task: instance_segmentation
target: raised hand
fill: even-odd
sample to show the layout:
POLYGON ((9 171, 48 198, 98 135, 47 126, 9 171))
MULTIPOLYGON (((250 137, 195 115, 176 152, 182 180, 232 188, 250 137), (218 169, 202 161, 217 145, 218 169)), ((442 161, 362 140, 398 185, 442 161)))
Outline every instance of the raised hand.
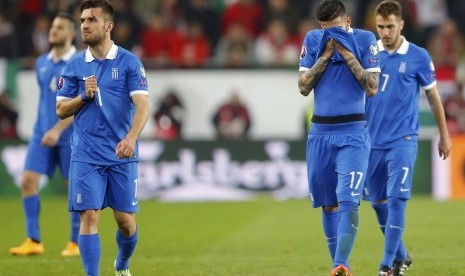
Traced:
POLYGON ((351 52, 343 46, 337 42, 334 42, 335 46, 335 47, 338 52, 346 61, 354 57, 353 53, 351 52))
POLYGON ((97 91, 98 87, 96 78, 95 76, 91 76, 85 79, 85 90, 87 98, 92 99, 97 91))
POLYGON ((324 52, 322 53, 321 57, 326 60, 329 60, 332 56, 334 52, 335 41, 331 38, 331 39, 327 41, 324 52))

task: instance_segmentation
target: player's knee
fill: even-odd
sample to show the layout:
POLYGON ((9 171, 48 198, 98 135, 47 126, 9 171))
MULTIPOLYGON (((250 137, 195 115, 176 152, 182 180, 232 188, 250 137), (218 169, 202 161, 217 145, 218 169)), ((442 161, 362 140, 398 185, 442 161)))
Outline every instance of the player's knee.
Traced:
POLYGON ((338 211, 338 206, 324 206, 322 207, 323 211, 328 212, 334 212, 338 211))
POLYGON ((352 201, 341 201, 343 202, 339 202, 339 211, 342 212, 354 212, 358 210, 358 204, 352 201))
POLYGON ((22 176, 21 183, 21 190, 23 195, 26 196, 36 194, 38 193, 38 188, 39 184, 36 178, 36 177, 33 176, 29 174, 25 174, 22 176))
POLYGON ((374 201, 373 200, 372 205, 379 205, 386 204, 387 203, 387 199, 382 200, 374 201))
POLYGON ((98 232, 98 228, 99 212, 98 210, 87 210, 81 213, 81 218, 80 222, 81 224, 80 228, 81 230, 81 234, 94 234, 98 232))
POLYGON ((123 234, 127 236, 131 236, 135 233, 136 229, 136 224, 135 217, 133 214, 125 213, 120 213, 114 216, 119 229, 123 234))
POLYGON ((407 199, 405 199, 394 197, 390 198, 389 197, 388 204, 388 208, 392 209, 396 209, 405 208, 407 199))
POLYGON ((342 201, 344 202, 339 202, 339 211, 341 216, 341 220, 348 220, 354 227, 354 224, 358 230, 359 221, 358 210, 358 204, 352 201, 342 201))

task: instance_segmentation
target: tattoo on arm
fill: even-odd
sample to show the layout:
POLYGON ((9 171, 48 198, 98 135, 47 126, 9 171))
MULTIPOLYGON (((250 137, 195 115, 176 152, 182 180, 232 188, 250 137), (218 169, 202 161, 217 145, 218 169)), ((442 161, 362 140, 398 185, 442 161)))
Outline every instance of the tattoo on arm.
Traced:
POLYGON ((300 93, 305 96, 308 96, 319 80, 323 74, 329 62, 329 59, 325 60, 321 58, 319 58, 315 64, 310 70, 303 72, 300 73, 298 84, 300 93))
POLYGON ((379 81, 379 73, 371 72, 367 72, 365 69, 365 84, 364 88, 368 96, 372 96, 376 94, 377 92, 379 81))
POLYGON ((364 90, 365 90, 368 96, 372 96, 376 94, 378 86, 379 80, 379 73, 369 72, 364 69, 359 62, 355 57, 350 57, 346 62, 346 63, 350 70, 364 90))

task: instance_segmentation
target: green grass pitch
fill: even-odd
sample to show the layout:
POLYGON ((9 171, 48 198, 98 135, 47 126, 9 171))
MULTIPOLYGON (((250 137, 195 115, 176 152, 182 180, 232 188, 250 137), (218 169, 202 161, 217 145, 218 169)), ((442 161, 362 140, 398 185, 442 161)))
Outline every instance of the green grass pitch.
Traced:
MULTIPOLYGON (((295 275, 329 275, 331 263, 322 232, 320 210, 311 208, 309 202, 304 200, 278 202, 266 199, 256 201, 235 203, 162 203, 155 201, 141 201, 141 211, 137 216, 139 228, 139 243, 131 262, 131 273, 136 276, 167 275, 184 275, 189 276, 202 275, 274 275, 278 276, 295 275)), ((465 275, 465 213, 464 202, 436 202, 427 197, 416 196, 409 202, 407 212, 407 229, 403 237, 414 260, 413 266, 405 275, 465 275)), ((63 258, 58 255, 69 238, 69 225, 65 198, 46 197, 42 200, 41 231, 46 251, 44 255, 25 257, 10 256, 7 250, 23 241, 25 234, 20 198, 0 197, 0 215, 2 222, 0 229, 0 275, 17 276, 28 275, 84 275, 79 258, 63 258)), ((378 228, 374 213, 367 202, 363 202, 360 211, 360 227, 355 246, 349 259, 355 276, 376 275, 382 255, 382 235, 378 228)), ((101 214, 100 233, 102 248, 101 275, 113 275, 112 266, 116 250, 115 237, 115 226, 111 212, 108 208, 101 214)))

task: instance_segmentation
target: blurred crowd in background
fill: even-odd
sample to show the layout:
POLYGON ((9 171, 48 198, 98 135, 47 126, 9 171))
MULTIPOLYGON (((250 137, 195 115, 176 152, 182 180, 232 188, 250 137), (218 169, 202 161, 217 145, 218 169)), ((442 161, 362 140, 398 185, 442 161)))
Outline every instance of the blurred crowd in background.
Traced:
MULTIPOLYGON (((313 0, 130 0, 112 0, 116 12, 116 20, 112 36, 116 44, 130 50, 140 57, 147 69, 233 69, 290 68, 297 70, 301 45, 306 33, 310 30, 319 27, 314 15, 315 7, 320 1, 313 0)), ((465 30, 465 0, 400 0, 404 8, 405 25, 403 33, 408 40, 428 49, 436 67, 437 78, 440 82, 451 132, 465 132, 465 101, 463 97, 463 89, 465 82, 465 50, 464 37, 460 30, 465 30)), ((37 56, 49 50, 48 39, 48 31, 52 18, 60 11, 70 12, 76 19, 77 32, 79 35, 80 0, 0 0, 0 59, 6 60, 6 64, 19 70, 33 68, 37 56)), ((376 33, 373 11, 379 0, 345 0, 344 2, 352 19, 352 27, 367 29, 376 33)), ((80 49, 85 48, 77 35, 76 45, 80 49)))

